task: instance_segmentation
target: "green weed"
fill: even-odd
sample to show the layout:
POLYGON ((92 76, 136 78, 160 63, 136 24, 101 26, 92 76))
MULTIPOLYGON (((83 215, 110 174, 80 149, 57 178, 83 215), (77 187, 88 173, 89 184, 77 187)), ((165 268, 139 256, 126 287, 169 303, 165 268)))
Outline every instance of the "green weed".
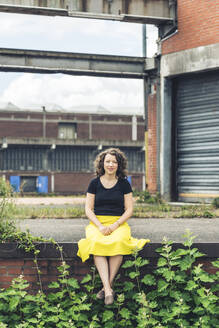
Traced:
MULTIPOLYGON (((53 282, 49 285, 49 293, 45 294, 41 291, 32 296, 27 290, 28 284, 21 276, 15 279, 9 289, 0 289, 0 328, 37 328, 41 327, 48 328, 60 327, 75 328, 118 328, 122 327, 129 328, 179 328, 186 327, 214 328, 218 326, 218 299, 217 295, 218 287, 216 283, 219 274, 210 274, 203 270, 202 265, 197 263, 197 259, 203 256, 193 245, 194 236, 187 231, 183 248, 173 249, 173 242, 164 239, 162 247, 157 250, 159 257, 156 268, 143 276, 141 270, 150 265, 148 260, 141 257, 137 251, 125 261, 122 267, 122 272, 125 276, 118 278, 115 284, 116 299, 113 305, 104 306, 103 301, 95 299, 95 292, 99 289, 100 281, 95 269, 91 267, 91 273, 85 276, 81 282, 69 276, 69 267, 63 260, 59 269, 60 273, 57 281, 53 282)), ((219 268, 219 260, 212 263, 215 268, 219 268)))

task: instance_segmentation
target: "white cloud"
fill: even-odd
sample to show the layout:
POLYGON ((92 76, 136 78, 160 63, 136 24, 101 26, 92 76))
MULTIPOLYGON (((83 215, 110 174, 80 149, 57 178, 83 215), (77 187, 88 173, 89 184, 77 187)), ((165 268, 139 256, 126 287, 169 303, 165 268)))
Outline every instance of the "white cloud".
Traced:
MULTIPOLYGON (((139 24, 110 21, 62 17, 54 17, 14 14, 0 13, 1 28, 0 31, 1 47, 23 48, 30 49, 52 50, 93 53, 99 53, 125 55, 140 56, 142 52, 142 26, 139 24)), ((157 38, 157 28, 148 25, 148 42, 157 38)), ((154 55, 151 51, 148 56, 154 55)), ((153 44, 156 45, 153 40, 153 44)))
POLYGON ((72 106, 81 105, 101 105, 107 108, 115 106, 125 107, 126 106, 142 106, 143 99, 142 98, 142 81, 134 80, 104 78, 88 77, 79 77, 60 75, 53 76, 47 75, 23 74, 11 82, 0 98, 0 101, 9 101, 20 107, 26 107, 38 104, 41 106, 47 103, 55 103, 66 109, 72 106))
MULTIPOLYGON (((75 18, 38 16, 0 13, 1 28, 0 33, 1 47, 49 50, 120 55, 135 56, 142 56, 142 26, 138 24, 75 18)), ((46 75, 11 73, 0 73, 0 100, 12 102, 19 107, 25 107, 32 104, 44 105, 46 103, 55 103, 65 108, 75 105, 101 105, 106 107, 117 106, 142 106, 143 100, 143 84, 141 80, 134 80, 116 79, 93 77, 86 77, 59 75, 46 75)), ((147 25, 147 53, 150 58, 156 51, 157 28, 151 25, 147 25)))

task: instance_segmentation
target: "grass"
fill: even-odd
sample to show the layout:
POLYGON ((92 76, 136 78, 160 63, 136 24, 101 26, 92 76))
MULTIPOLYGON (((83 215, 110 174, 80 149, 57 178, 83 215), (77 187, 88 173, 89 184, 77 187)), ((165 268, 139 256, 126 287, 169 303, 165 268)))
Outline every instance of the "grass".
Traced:
MULTIPOLYGON (((164 203, 160 204, 140 204, 136 203, 134 207, 134 211, 133 216, 135 218, 211 218, 213 219, 219 217, 219 210, 212 205, 196 205, 172 206, 168 204, 164 203)), ((72 218, 85 218, 84 205, 78 206, 79 205, 66 206, 64 205, 59 207, 55 206, 30 206, 18 205, 16 206, 11 206, 10 215, 12 219, 18 219, 55 218, 59 219, 72 218)))
POLYGON ((36 206, 19 206, 17 205, 13 210, 11 214, 11 218, 14 219, 32 219, 41 218, 39 219, 48 218, 64 219, 67 218, 85 218, 84 208, 78 206, 72 207, 66 206, 60 207, 42 206, 44 207, 36 206))
POLYGON ((219 217, 219 209, 214 208, 212 205, 192 205, 176 206, 172 206, 168 204, 151 205, 141 206, 139 203, 134 209, 134 217, 143 218, 215 218, 219 217))

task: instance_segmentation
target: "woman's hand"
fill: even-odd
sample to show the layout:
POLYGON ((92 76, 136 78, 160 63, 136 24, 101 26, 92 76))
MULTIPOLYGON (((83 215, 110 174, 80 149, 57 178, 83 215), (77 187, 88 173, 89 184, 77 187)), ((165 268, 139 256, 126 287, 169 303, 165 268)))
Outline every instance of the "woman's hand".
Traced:
POLYGON ((116 222, 110 225, 109 228, 111 232, 115 231, 119 226, 119 224, 116 220, 116 222))
POLYGON ((100 225, 98 228, 101 233, 105 236, 110 235, 112 231, 111 232, 109 225, 108 227, 103 225, 100 225))

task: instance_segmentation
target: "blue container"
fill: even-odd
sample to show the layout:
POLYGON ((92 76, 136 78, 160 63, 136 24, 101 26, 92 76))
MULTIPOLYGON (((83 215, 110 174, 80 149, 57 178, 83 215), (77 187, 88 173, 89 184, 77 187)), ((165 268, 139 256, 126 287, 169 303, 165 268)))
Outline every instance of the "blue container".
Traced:
POLYGON ((40 193, 48 193, 48 176, 38 176, 37 179, 37 192, 40 193))
POLYGON ((132 177, 130 176, 128 176, 127 179, 130 184, 131 186, 132 184, 132 177))
POLYGON ((10 176, 10 183, 14 191, 15 192, 19 192, 20 190, 20 183, 21 181, 20 176, 10 176))

